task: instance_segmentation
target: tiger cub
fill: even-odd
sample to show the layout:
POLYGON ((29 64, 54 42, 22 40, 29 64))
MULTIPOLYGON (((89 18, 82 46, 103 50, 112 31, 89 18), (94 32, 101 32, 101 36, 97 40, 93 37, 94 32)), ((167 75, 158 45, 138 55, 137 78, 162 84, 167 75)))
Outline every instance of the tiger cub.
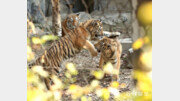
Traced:
MULTIPOLYGON (((29 64, 29 66, 30 68, 35 65, 39 65, 43 66, 45 70, 49 72, 49 74, 53 74, 57 75, 59 74, 60 64, 64 58, 65 59, 73 56, 77 53, 81 51, 79 50, 86 49, 90 52, 92 56, 97 56, 97 51, 94 46, 90 41, 87 41, 90 39, 91 35, 84 27, 78 26, 78 27, 71 30, 67 33, 66 34, 64 37, 60 37, 60 39, 55 41, 52 45, 48 50, 44 50, 46 51, 38 58, 33 63, 29 64)), ((44 81, 47 83, 45 83, 48 89, 50 89, 50 80, 46 78, 45 79, 44 81)))
POLYGON ((80 23, 80 26, 82 26, 87 29, 90 33, 91 34, 91 38, 89 39, 94 40, 98 39, 99 36, 103 36, 103 25, 101 20, 91 19, 89 20, 88 20, 84 22, 80 23))
POLYGON ((121 43, 119 43, 117 39, 107 38, 109 37, 104 37, 104 38, 100 40, 94 45, 98 52, 101 52, 101 55, 99 64, 99 68, 102 68, 104 64, 105 65, 108 61, 109 62, 113 65, 113 68, 117 70, 117 74, 113 76, 115 79, 119 79, 119 71, 121 63, 120 60, 121 55, 122 51, 122 47, 121 43))
POLYGON ((77 26, 81 26, 85 28, 87 29, 85 30, 88 30, 91 35, 90 41, 91 40, 99 39, 98 38, 98 36, 102 36, 103 34, 103 28, 102 21, 100 20, 91 19, 86 21, 79 24, 79 13, 77 14, 73 14, 69 15, 66 19, 62 24, 63 31, 62 32, 62 36, 65 36, 66 34, 67 33, 73 29, 79 27, 77 26))
POLYGON ((68 15, 64 21, 62 23, 62 36, 64 36, 72 30, 78 27, 79 25, 79 13, 75 13, 77 14, 72 14, 68 15))

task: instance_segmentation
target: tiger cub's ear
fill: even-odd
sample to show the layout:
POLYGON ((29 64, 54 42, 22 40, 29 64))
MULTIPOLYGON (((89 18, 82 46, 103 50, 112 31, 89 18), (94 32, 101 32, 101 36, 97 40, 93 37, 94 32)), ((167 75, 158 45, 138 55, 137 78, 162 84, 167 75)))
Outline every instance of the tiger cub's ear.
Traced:
POLYGON ((97 20, 94 20, 91 24, 94 26, 98 25, 97 24, 97 21, 96 23, 97 20))
POLYGON ((81 13, 76 13, 77 16, 81 15, 79 14, 81 13))
POLYGON ((102 20, 101 19, 97 19, 101 22, 99 23, 102 23, 102 20))

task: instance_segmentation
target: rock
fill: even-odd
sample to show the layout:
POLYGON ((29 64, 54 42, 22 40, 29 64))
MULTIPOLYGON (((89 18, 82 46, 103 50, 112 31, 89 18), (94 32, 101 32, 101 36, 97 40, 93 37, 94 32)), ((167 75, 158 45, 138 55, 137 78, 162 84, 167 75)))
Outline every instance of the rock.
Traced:
MULTIPOLYGON (((64 0, 60 0, 60 13, 63 14, 68 14, 69 10, 70 9, 66 6, 66 2, 64 0)), ((48 17, 52 15, 52 5, 50 0, 46 0, 46 16, 48 16, 48 17)))
POLYGON ((97 8, 95 9, 102 11, 106 9, 107 9, 107 5, 109 0, 94 0, 96 1, 96 5, 94 5, 95 7, 93 8, 97 8))
POLYGON ((108 10, 113 11, 117 11, 118 10, 116 2, 113 1, 115 0, 111 0, 108 5, 108 10))
POLYGON ((28 13, 29 18, 31 18, 34 23, 42 23, 44 21, 45 7, 45 0, 27 0, 27 10, 29 14, 28 13))
POLYGON ((80 22, 83 22, 87 20, 92 19, 91 15, 85 12, 78 12, 80 13, 79 18, 80 18, 80 22))
POLYGON ((103 30, 106 31, 110 31, 110 25, 106 24, 103 23, 103 30))
POLYGON ((102 15, 102 11, 94 10, 95 11, 91 12, 91 15, 93 16, 97 15, 95 16, 99 16, 102 15))
POLYGON ((60 13, 63 14, 68 14, 69 10, 69 8, 65 5, 62 3, 60 3, 60 13))
POLYGON ((52 16, 52 7, 51 0, 45 0, 46 11, 45 14, 48 18, 51 14, 52 16))
MULTIPOLYGON (((28 12, 27 16, 28 14, 28 19, 33 19, 31 20, 35 23, 43 24, 45 23, 45 19, 43 18, 48 17, 52 15, 52 5, 50 0, 27 0, 27 12, 28 10, 27 14, 28 12), (40 10, 39 8, 40 6, 40 10)), ((62 15, 63 19, 67 14, 69 12, 69 8, 63 3, 60 3, 60 12, 63 16, 62 15)))
POLYGON ((97 19, 101 19, 103 23, 105 20, 105 18, 102 12, 103 11, 98 11, 96 10, 91 13, 92 18, 97 19))
POLYGON ((103 31, 103 34, 108 37, 117 37, 121 35, 121 33, 119 32, 115 32, 103 31))
POLYGON ((132 14, 128 12, 124 12, 120 14, 121 21, 121 23, 123 19, 124 20, 126 21, 124 22, 126 25, 130 25, 132 22, 132 14), (125 19, 126 19, 127 20, 125 20, 125 19))
POLYGON ((118 19, 119 15, 119 12, 117 11, 106 11, 106 13, 104 13, 105 18, 110 19, 118 19))
POLYGON ((100 0, 94 0, 94 5, 93 10, 99 10, 99 6, 97 5, 99 5, 98 1, 100 0))
POLYGON ((66 18, 68 14, 64 13, 62 13, 61 16, 61 21, 62 21, 66 18))
POLYGON ((119 13, 119 11, 115 11, 114 9, 114 11, 104 10, 104 14, 103 11, 98 11, 96 10, 91 13, 92 18, 97 19, 101 19, 103 23, 103 30, 113 32, 118 32, 122 33, 121 38, 125 38, 129 37, 129 36, 132 32, 131 24, 132 22, 132 13, 128 12, 125 12, 119 13))
POLYGON ((36 27, 36 33, 39 35, 44 35, 45 32, 40 28, 38 27, 36 27))
POLYGON ((131 4, 129 0, 94 0, 94 10, 105 11, 103 10, 114 11, 118 11, 127 10, 131 10, 132 6, 131 8, 131 4))
POLYGON ((30 15, 31 9, 31 5, 29 0, 27 0, 27 15, 28 19, 31 19, 31 13, 30 15))

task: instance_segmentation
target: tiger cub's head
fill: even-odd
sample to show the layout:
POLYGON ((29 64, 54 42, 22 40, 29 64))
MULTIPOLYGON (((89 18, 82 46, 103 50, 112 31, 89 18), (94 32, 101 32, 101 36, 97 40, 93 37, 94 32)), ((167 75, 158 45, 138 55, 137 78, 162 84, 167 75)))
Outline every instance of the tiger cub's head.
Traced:
POLYGON ((75 13, 77 14, 72 14, 68 15, 66 19, 65 20, 66 27, 69 29, 75 29, 78 25, 79 27, 79 13, 75 13))
POLYGON ((91 38, 92 40, 99 39, 97 38, 103 35, 103 25, 101 20, 96 20, 92 19, 94 20, 90 20, 86 22, 85 22, 85 26, 87 30, 91 33, 91 38), (86 25, 87 22, 89 24, 86 25))
POLYGON ((104 38, 100 40, 94 45, 98 52, 102 52, 100 53, 104 55, 103 56, 107 58, 111 58, 116 52, 117 50, 118 44, 116 40, 117 39, 113 39, 106 37, 104 37, 104 38))

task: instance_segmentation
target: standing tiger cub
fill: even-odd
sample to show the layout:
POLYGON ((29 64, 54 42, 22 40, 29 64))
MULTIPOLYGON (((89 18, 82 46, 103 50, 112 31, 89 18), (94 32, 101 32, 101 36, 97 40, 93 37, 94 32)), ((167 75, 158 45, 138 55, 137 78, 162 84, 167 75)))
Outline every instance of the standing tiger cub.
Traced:
POLYGON ((101 55, 99 64, 99 68, 102 68, 104 64, 105 65, 108 61, 109 62, 113 65, 113 68, 117 70, 117 74, 114 76, 112 77, 116 77, 114 78, 119 79, 119 71, 121 63, 120 59, 122 51, 122 46, 118 41, 117 39, 107 38, 109 37, 104 37, 104 38, 100 40, 95 44, 95 48, 96 48, 98 52, 101 52, 101 55))

